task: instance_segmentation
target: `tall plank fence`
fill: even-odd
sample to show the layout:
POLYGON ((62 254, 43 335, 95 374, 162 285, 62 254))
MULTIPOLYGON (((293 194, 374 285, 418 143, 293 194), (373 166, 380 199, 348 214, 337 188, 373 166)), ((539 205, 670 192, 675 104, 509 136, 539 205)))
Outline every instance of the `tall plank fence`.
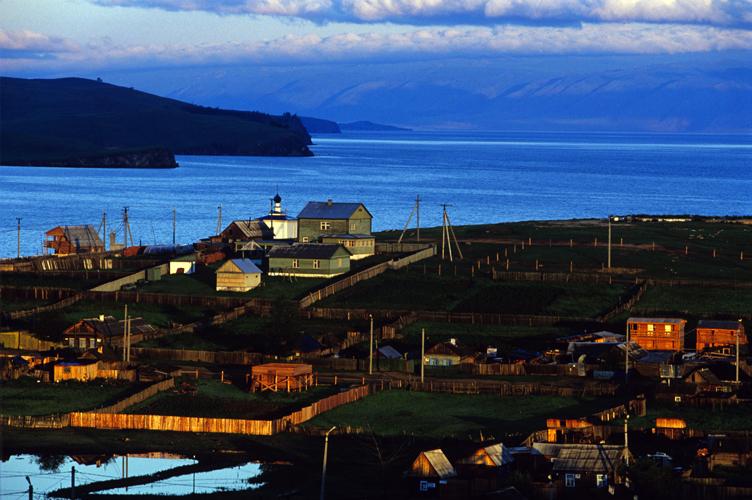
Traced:
POLYGON ((287 416, 274 420, 250 420, 152 415, 130 415, 107 413, 87 413, 75 412, 70 414, 70 426, 75 427, 121 429, 155 430, 166 431, 243 434, 254 435, 271 435, 283 432, 291 426, 300 424, 322 413, 347 403, 355 401, 370 394, 372 389, 368 386, 362 386, 326 398, 287 416))
POLYGON ((174 387, 174 378, 170 378, 165 380, 158 382, 139 392, 113 405, 95 410, 89 413, 100 413, 104 414, 113 413, 118 413, 124 410, 128 407, 143 401, 161 391, 167 390, 174 387))

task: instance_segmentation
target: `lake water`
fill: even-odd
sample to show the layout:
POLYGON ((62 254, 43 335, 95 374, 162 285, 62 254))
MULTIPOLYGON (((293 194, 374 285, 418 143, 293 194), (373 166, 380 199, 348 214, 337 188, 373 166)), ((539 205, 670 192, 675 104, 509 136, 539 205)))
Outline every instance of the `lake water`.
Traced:
MULTIPOLYGON (((35 497, 60 489, 71 487, 72 468, 75 468, 75 482, 76 486, 102 481, 147 475, 197 463, 194 459, 176 457, 170 458, 137 456, 123 457, 117 456, 101 463, 101 466, 79 464, 69 457, 59 457, 58 467, 53 471, 39 465, 37 456, 28 455, 15 455, 0 464, 0 486, 2 499, 28 499, 28 476, 33 486, 35 497)), ((241 490, 257 486, 249 484, 248 480, 258 475, 260 471, 260 464, 249 463, 206 472, 190 473, 150 483, 123 488, 102 491, 101 494, 121 494, 125 495, 156 494, 171 496, 195 493, 212 493, 228 490, 241 490)))
POLYGON ((419 195, 421 227, 441 226, 443 203, 453 225, 533 220, 588 218, 635 214, 752 215, 752 136, 715 135, 428 132, 348 132, 341 135, 314 135, 313 158, 212 157, 178 156, 180 168, 172 170, 121 170, 0 167, 0 257, 15 257, 18 251, 18 221, 21 217, 20 252, 22 256, 41 254, 45 232, 59 225, 90 224, 99 228, 105 212, 107 233, 117 231, 119 243, 123 237, 123 209, 127 206, 134 244, 172 243, 174 209, 177 243, 190 243, 216 233, 221 203, 223 229, 232 220, 256 218, 267 213, 277 189, 289 214, 295 217, 308 201, 362 202, 373 216, 373 230, 403 229, 419 195))

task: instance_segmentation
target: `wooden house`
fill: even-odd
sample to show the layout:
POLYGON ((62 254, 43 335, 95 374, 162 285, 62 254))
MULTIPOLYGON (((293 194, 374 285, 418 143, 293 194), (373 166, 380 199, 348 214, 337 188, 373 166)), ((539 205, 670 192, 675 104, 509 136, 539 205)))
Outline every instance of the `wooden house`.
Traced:
POLYGON ((500 443, 495 445, 482 448, 470 455, 456 461, 455 466, 458 477, 468 482, 470 497, 477 497, 498 489, 503 486, 503 481, 509 474, 515 464, 515 459, 508 449, 500 443))
POLYGON ((281 209, 281 204, 282 199, 278 192, 272 200, 273 205, 271 206, 269 214, 255 219, 263 224, 270 230, 273 240, 297 240, 298 232, 298 219, 288 216, 286 212, 281 209))
POLYGON ((298 241, 304 243, 313 242, 334 243, 346 246, 352 255, 361 258, 375 253, 375 241, 371 235, 372 231, 372 216, 361 203, 333 203, 331 199, 326 202, 309 202, 298 215, 298 241), (327 241, 322 240, 325 236, 327 241))
POLYGON ((446 342, 442 342, 435 345, 426 351, 423 361, 425 365, 438 366, 449 366, 456 365, 460 363, 471 363, 475 362, 477 354, 474 350, 465 344, 460 340, 453 338, 446 342))
POLYGON ((747 468, 752 467, 752 447, 749 438, 743 438, 713 437, 710 444, 710 455, 708 459, 708 465, 711 470, 717 466, 722 465, 728 467, 738 467, 747 468))
POLYGON ((661 318, 630 318, 626 321, 629 332, 630 340, 635 342, 648 351, 657 350, 684 351, 685 320, 681 319, 661 318))
POLYGON ((306 364, 269 363, 252 367, 252 379, 250 385, 250 392, 264 391, 269 390, 276 392, 281 390, 287 392, 307 389, 315 384, 315 373, 312 372, 312 365, 306 364))
POLYGON ((292 245, 284 245, 276 246, 267 253, 268 271, 268 276, 324 277, 330 277, 349 272, 351 254, 346 248, 336 244, 296 243, 292 245))
POLYGON ((704 351, 719 347, 724 349, 721 351, 726 354, 731 354, 735 352, 736 345, 742 346, 746 346, 748 341, 744 331, 744 327, 741 321, 700 320, 697 325, 696 332, 697 337, 696 348, 698 352, 704 351))
POLYGON ((444 498, 442 490, 446 490, 448 485, 449 480, 456 477, 457 473, 455 469, 446 457, 441 449, 433 450, 422 452, 414 462, 407 473, 409 495, 413 497, 438 498, 444 498))
POLYGON ((631 454, 626 447, 619 445, 591 444, 565 444, 561 449, 552 468, 552 478, 556 486, 557 491, 563 491, 565 495, 570 488, 587 491, 593 488, 605 488, 616 483, 616 469, 628 459, 632 458, 631 454))
POLYGON ((103 241, 92 225, 76 225, 72 226, 59 226, 45 233, 46 237, 44 244, 44 253, 47 254, 49 250, 56 254, 71 254, 103 251, 105 246, 103 241))
MULTIPOLYGON (((63 332, 63 338, 68 347, 84 349, 96 348, 103 345, 123 346, 125 341, 125 320, 117 320, 111 316, 101 315, 97 318, 90 318, 81 320, 63 332)), ((130 318, 130 325, 131 343, 139 342, 147 334, 156 330, 142 318, 130 318)))
POLYGON ((261 282, 261 275, 262 271, 250 260, 246 259, 231 259, 225 263, 215 272, 216 276, 216 291, 223 291, 244 292, 250 290, 259 286, 261 282))
POLYGON ((237 243, 243 245, 252 240, 269 240, 273 239, 274 233, 262 221, 256 220, 237 220, 231 222, 219 235, 211 237, 209 241, 230 244, 235 248, 237 243))
POLYGON ((676 418, 657 418, 655 432, 666 436, 671 439, 682 439, 688 435, 689 431, 687 423, 684 420, 676 418))
POLYGON ((80 360, 72 360, 56 362, 53 366, 53 380, 57 381, 68 380, 76 380, 87 381, 97 378, 99 361, 92 359, 84 359, 80 360))
POLYGON ((584 420, 578 419, 547 419, 547 428, 548 434, 547 441, 553 443, 568 443, 572 444, 587 443, 592 443, 594 438, 593 431, 593 424, 584 420))

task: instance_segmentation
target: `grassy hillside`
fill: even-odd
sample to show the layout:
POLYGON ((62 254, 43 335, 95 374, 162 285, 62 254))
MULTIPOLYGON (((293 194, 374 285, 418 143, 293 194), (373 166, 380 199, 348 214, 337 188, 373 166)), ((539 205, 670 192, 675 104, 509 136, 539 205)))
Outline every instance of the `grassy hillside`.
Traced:
POLYGON ((34 80, 0 78, 0 97, 2 120, 2 147, 0 157, 3 164, 13 164, 13 160, 49 159, 106 154, 126 150, 166 147, 176 154, 228 155, 309 156, 310 138, 297 117, 288 115, 278 117, 255 112, 241 112, 206 108, 96 81, 74 78, 54 80, 34 80))

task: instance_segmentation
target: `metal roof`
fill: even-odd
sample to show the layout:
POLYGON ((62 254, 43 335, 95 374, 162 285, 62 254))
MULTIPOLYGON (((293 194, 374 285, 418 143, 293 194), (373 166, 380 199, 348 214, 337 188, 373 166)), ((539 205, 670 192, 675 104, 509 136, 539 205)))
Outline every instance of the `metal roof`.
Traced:
POLYGON ((484 461, 481 454, 478 452, 482 451, 486 454, 495 466, 501 466, 516 461, 506 446, 505 448, 502 443, 500 443, 495 445, 483 448, 474 454, 468 457, 461 459, 456 463, 461 464, 482 465, 484 461))
POLYGON ((329 239, 333 238, 344 239, 373 239, 375 235, 361 234, 333 234, 329 235, 323 235, 319 237, 323 239, 325 238, 329 239))
POLYGON ((317 259, 328 259, 333 258, 338 251, 344 250, 348 257, 351 255, 349 251, 341 245, 337 244, 309 243, 295 243, 288 246, 276 246, 269 251, 267 255, 270 258, 294 258, 317 259))
MULTIPOLYGON (((73 225, 71 226, 58 226, 64 234, 66 239, 75 247, 94 247, 99 246, 103 247, 104 243, 93 227, 92 225, 73 225)), ((51 233, 54 229, 45 233, 47 234, 51 233)))
POLYGON ((245 274, 260 274, 263 272, 249 259, 232 259, 226 263, 219 268, 215 273, 226 272, 232 272, 224 269, 230 263, 235 265, 239 271, 245 274))
MULTIPOLYGON (((103 321, 98 318, 90 318, 81 320, 89 325, 98 333, 106 337, 117 337, 124 336, 125 332, 125 320, 117 320, 112 316, 106 316, 103 321)), ((152 332, 156 330, 142 318, 130 318, 130 330, 131 334, 152 332)))
POLYGON ((378 347, 377 351, 385 357, 389 359, 397 359, 402 358, 402 354, 400 354, 397 350, 390 346, 378 347))
POLYGON ((423 452, 423 454, 440 478, 444 479, 458 475, 455 470, 441 449, 434 450, 423 452))
POLYGON ((699 320, 697 324, 697 329, 717 329, 738 330, 741 325, 741 321, 734 321, 712 320, 699 320))
POLYGON ((253 238, 257 239, 262 238, 266 238, 273 239, 273 231, 259 220, 237 220, 230 223, 236 225, 246 238, 253 238))
POLYGON ((343 203, 321 202, 309 202, 298 215, 297 219, 349 219, 362 207, 366 214, 371 218, 371 214, 367 211, 363 205, 359 203, 343 203))
POLYGON ((610 472, 615 470, 623 461, 623 457, 629 452, 624 446, 596 444, 592 445, 584 444, 576 444, 574 445, 565 445, 561 450, 553 467, 552 471, 575 471, 610 472))
POLYGON ((531 450, 531 454, 533 455, 558 456, 564 444, 544 442, 533 443, 531 450))
POLYGON ((628 318, 627 322, 630 323, 675 323, 679 324, 682 323, 686 323, 686 320, 682 319, 668 318, 628 318))

